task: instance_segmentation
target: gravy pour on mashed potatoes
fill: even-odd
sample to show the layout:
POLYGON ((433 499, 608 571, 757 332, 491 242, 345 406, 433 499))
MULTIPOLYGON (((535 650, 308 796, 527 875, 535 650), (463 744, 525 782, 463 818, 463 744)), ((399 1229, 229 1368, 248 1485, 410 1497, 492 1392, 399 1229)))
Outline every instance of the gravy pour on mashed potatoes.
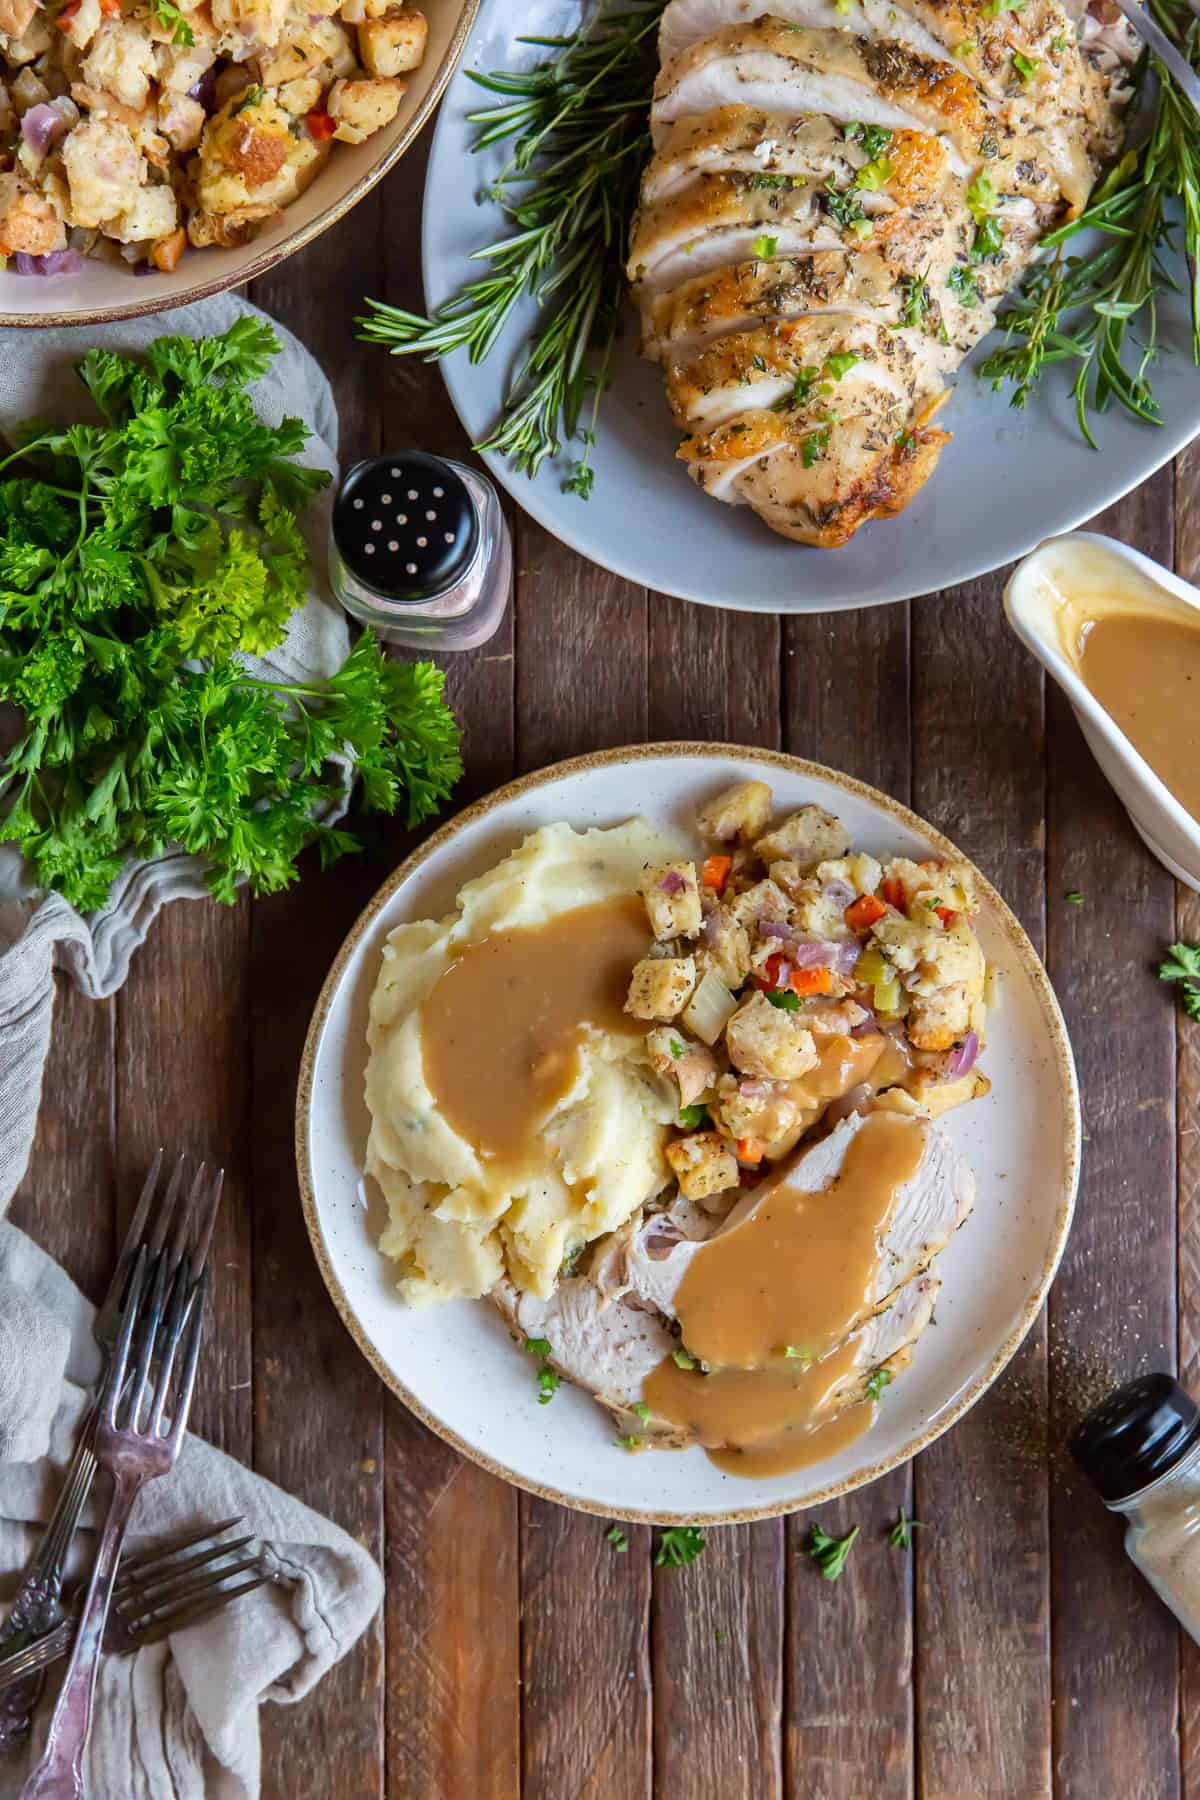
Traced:
POLYGON ((399 926, 389 936, 371 1005, 366 1096, 372 1119, 366 1167, 385 1193, 390 1219, 380 1246, 396 1262, 401 1295, 409 1304, 487 1294, 504 1275, 533 1295, 551 1294, 563 1264, 588 1243, 618 1228, 666 1187, 671 1174, 663 1151, 678 1105, 649 1067, 644 1029, 622 1011, 631 967, 652 941, 644 911, 634 899, 645 866, 672 859, 679 846, 643 819, 579 834, 565 824, 542 828, 489 872, 462 887, 453 915, 399 926))

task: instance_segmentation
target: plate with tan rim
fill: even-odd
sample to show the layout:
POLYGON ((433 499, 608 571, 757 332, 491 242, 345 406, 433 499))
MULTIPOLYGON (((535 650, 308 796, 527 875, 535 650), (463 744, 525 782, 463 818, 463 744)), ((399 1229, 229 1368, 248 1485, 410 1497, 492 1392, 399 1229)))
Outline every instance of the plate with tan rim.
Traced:
POLYGON ((302 1060, 295 1144, 304 1213, 320 1268, 343 1320, 381 1379, 429 1426, 471 1459, 530 1491, 576 1508, 635 1521, 722 1523, 784 1513, 849 1492, 911 1457, 959 1419, 1008 1363, 1036 1316, 1063 1253, 1077 1184, 1080 1132, 1078 1090, 1064 1023, 1047 977, 1017 919, 982 875, 979 934, 1001 984, 982 1065, 993 1083, 990 1095, 946 1116, 944 1127, 974 1169, 979 1187, 975 1212, 938 1259, 944 1282, 935 1325, 918 1342, 912 1366, 887 1390, 867 1435, 821 1464, 759 1481, 724 1473, 698 1449, 630 1454, 615 1445, 612 1421, 586 1394, 563 1384, 551 1405, 539 1405, 530 1360, 514 1346, 498 1313, 485 1302, 454 1302, 413 1312, 401 1304, 377 1241, 384 1207, 362 1182, 368 1119, 363 1098, 367 1010, 386 936, 397 924, 448 911, 462 882, 481 873, 542 825, 563 820, 578 829, 617 824, 636 814, 687 833, 697 805, 730 781, 754 778, 771 783, 778 812, 813 801, 843 817, 856 847, 879 856, 960 857, 964 853, 905 807, 848 776, 782 754, 723 745, 682 743, 620 749, 561 763, 502 788, 445 825, 395 871, 357 921, 333 964, 317 1005, 302 1060))

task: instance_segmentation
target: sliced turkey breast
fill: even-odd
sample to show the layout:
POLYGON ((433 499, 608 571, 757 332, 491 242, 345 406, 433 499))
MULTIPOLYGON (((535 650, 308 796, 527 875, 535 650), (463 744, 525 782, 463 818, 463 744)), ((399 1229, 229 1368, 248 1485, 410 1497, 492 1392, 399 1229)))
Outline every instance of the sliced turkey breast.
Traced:
MULTIPOLYGON (((973 1173, 942 1130, 930 1125, 917 1174, 899 1190, 881 1250, 874 1292, 859 1322, 889 1307, 914 1277, 925 1270, 974 1209, 975 1185, 973 1173)), ((704 1240, 683 1232, 672 1242, 669 1237, 673 1208, 662 1215, 652 1215, 633 1233, 625 1249, 625 1297, 672 1319, 681 1281, 704 1240)), ((838 1124, 830 1135, 807 1150, 773 1179, 743 1197, 709 1239, 735 1228, 754 1214, 767 1194, 782 1184, 806 1194, 832 1188, 841 1172, 849 1147, 865 1121, 857 1115, 838 1124)))

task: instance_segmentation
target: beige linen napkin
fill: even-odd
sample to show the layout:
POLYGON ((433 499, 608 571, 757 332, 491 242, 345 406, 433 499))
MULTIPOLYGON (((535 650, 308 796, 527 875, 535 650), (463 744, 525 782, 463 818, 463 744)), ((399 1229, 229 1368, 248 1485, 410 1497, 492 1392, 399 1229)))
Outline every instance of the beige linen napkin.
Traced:
MULTIPOLYGON (((248 1527, 270 1541, 296 1585, 252 1594, 230 1611, 135 1657, 104 1662, 90 1762, 89 1800, 251 1800, 259 1793, 257 1709, 262 1700, 298 1700, 363 1631, 379 1605, 382 1579, 367 1553, 338 1529, 202 1443, 191 1439, 175 1473, 147 1488, 134 1522, 141 1533, 246 1515, 248 1527)), ((34 1132, 52 1020, 56 968, 93 998, 114 993, 164 903, 208 896, 201 863, 182 852, 125 867, 103 912, 83 918, 61 898, 31 890, 18 851, 0 845, 0 1219, 25 1171, 34 1132)), ((71 1431, 99 1365, 90 1334, 91 1308, 60 1269, 21 1233, 0 1222, 0 1602, 10 1592, 58 1490, 53 1468, 69 1456, 71 1431)), ((236 297, 224 296, 170 313, 93 329, 0 334, 0 440, 29 416, 60 421, 84 416, 85 391, 72 374, 71 362, 92 344, 129 352, 164 334, 214 335, 254 308, 236 297)), ((283 349, 254 391, 258 411, 271 424, 288 414, 304 418, 314 432, 302 460, 337 472, 337 417, 328 383, 312 356, 277 325, 283 349)), ((318 678, 339 668, 350 647, 345 619, 323 587, 314 582, 306 606, 291 620, 286 641, 263 662, 280 679, 318 678)), ((304 519, 315 570, 323 571, 331 494, 328 489, 304 519)), ((20 1790, 20 1767, 0 1762, 0 1800, 20 1790)), ((344 811, 352 777, 346 768, 343 800, 327 815, 331 822, 344 811)))

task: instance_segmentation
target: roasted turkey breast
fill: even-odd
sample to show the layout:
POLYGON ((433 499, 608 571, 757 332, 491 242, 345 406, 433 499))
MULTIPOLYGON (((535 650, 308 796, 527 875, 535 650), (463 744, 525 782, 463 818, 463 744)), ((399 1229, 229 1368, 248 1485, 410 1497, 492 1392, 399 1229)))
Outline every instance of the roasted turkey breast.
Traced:
POLYGON ((947 395, 945 379, 993 322, 996 303, 1030 260, 1043 233, 1081 211, 1102 164, 1119 146, 1123 84, 1113 76, 1111 50, 1083 37, 1059 0, 905 0, 670 0, 663 17, 651 127, 653 146, 631 239, 628 272, 642 315, 644 353, 664 366, 669 405, 685 436, 677 453, 704 492, 730 503, 748 505, 781 535, 826 548, 845 543, 865 520, 898 513, 928 479, 949 436, 931 423, 947 395))

